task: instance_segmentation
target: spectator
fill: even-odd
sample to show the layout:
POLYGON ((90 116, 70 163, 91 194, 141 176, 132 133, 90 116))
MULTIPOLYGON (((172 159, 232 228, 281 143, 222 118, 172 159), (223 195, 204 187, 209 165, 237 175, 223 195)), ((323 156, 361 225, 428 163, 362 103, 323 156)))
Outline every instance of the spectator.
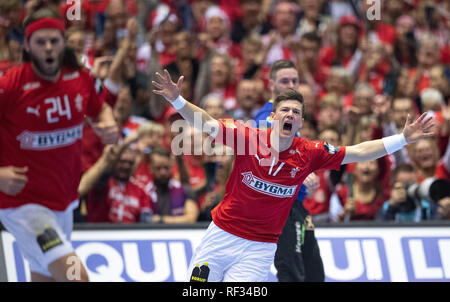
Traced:
POLYGON ((139 185, 143 188, 153 179, 151 172, 151 167, 150 154, 153 148, 158 147, 162 147, 163 145, 164 128, 163 126, 152 121, 148 121, 141 124, 138 129, 137 132, 139 140, 137 142, 136 146, 138 153, 136 160, 133 177, 134 177, 135 183, 139 185))
MULTIPOLYGON (((176 52, 174 44, 174 38, 178 31, 179 21, 177 17, 166 4, 160 3, 153 11, 149 20, 150 24, 147 25, 147 29, 151 29, 151 34, 155 36, 150 39, 155 39, 153 51, 158 53, 160 64, 163 66, 168 65, 175 61, 176 57, 176 52)), ((150 59, 147 54, 144 53, 144 59, 150 59)))
POLYGON ((415 24, 414 20, 411 16, 403 15, 396 20, 396 38, 394 42, 394 47, 393 54, 398 64, 410 68, 415 67, 417 63, 417 58, 416 53, 418 45, 417 41, 414 34, 414 28, 415 24))
POLYGON ((387 75, 390 71, 390 64, 388 54, 386 50, 380 42, 369 42, 367 48, 364 53, 359 72, 359 82, 366 82, 370 84, 373 88, 377 94, 382 94, 384 90, 387 83, 385 83, 387 75))
POLYGON ((194 95, 194 90, 199 72, 199 62, 193 53, 192 46, 193 40, 190 33, 186 31, 180 31, 175 34, 173 38, 173 46, 175 53, 175 60, 168 65, 164 66, 165 70, 166 68, 173 78, 179 78, 182 74, 184 77, 182 95, 188 99, 192 99, 194 95))
POLYGON ((320 9, 321 4, 319 1, 309 0, 298 0, 300 11, 299 21, 296 30, 296 34, 302 38, 304 34, 309 33, 314 33, 321 38, 327 42, 332 20, 328 17, 324 15, 320 15, 320 9))
POLYGON ((344 208, 340 215, 341 221, 362 220, 374 220, 378 211, 386 199, 385 195, 377 182, 379 170, 378 162, 375 159, 374 161, 362 162, 356 163, 354 174, 354 177, 349 175, 346 185, 339 186, 336 190, 344 208))
POLYGON ((417 174, 412 165, 406 164, 402 164, 395 168, 392 174, 392 181, 391 198, 385 202, 377 215, 377 220, 403 222, 418 222, 431 219, 432 204, 425 200, 416 200, 416 198, 411 197, 407 189, 413 184, 417 182, 417 174))
POLYGON ((241 42, 241 52, 242 56, 235 66, 236 82, 243 78, 258 78, 263 80, 267 80, 266 77, 265 67, 263 65, 266 59, 268 52, 272 46, 275 42, 275 39, 272 39, 267 45, 263 45, 261 37, 257 34, 250 34, 244 38, 241 42))
POLYGON ((393 93, 394 98, 399 98, 403 97, 408 98, 415 99, 416 95, 416 81, 415 77, 411 77, 410 71, 411 70, 405 67, 399 70, 398 75, 396 75, 396 84, 394 90, 394 95, 393 93))
POLYGON ((339 127, 341 120, 342 116, 342 105, 337 95, 332 93, 330 93, 321 98, 319 102, 319 109, 317 117, 318 126, 319 132, 328 127, 339 127))
POLYGON ((187 25, 186 26, 192 33, 197 34, 202 31, 204 30, 204 19, 205 13, 209 7, 215 5, 217 1, 213 0, 193 0, 191 6, 192 18, 190 18, 187 25))
POLYGON ((311 86, 307 84, 300 84, 298 90, 302 95, 304 99, 304 113, 311 114, 315 115, 317 113, 318 109, 318 104, 317 95, 311 86))
POLYGON ((317 94, 319 90, 323 90, 327 75, 323 73, 321 68, 319 68, 319 55, 321 44, 321 40, 319 36, 314 32, 308 32, 303 34, 300 42, 299 48, 295 51, 296 56, 297 64, 299 71, 300 81, 308 83, 312 87, 317 94))
POLYGON ((200 33, 198 36, 200 43, 203 47, 200 51, 200 59, 208 55, 209 52, 213 50, 220 54, 226 54, 230 56, 230 58, 237 58, 241 57, 239 44, 234 44, 230 37, 231 33, 231 24, 229 16, 219 6, 211 6, 206 10, 205 15, 206 27, 204 32, 200 33))
POLYGON ((446 72, 447 68, 443 65, 437 65, 433 67, 432 67, 430 71, 430 87, 439 90, 442 94, 443 95, 445 104, 450 104, 450 81, 449 77, 446 76, 446 72))
POLYGON ((193 198, 189 186, 183 185, 178 181, 172 178, 172 163, 169 151, 161 148, 154 148, 150 155, 153 180, 147 187, 147 191, 151 198, 152 203, 151 206, 153 214, 152 219, 152 223, 163 223, 167 224, 182 223, 192 223, 196 222, 199 214, 197 203, 193 198))
POLYGON ((440 22, 441 14, 435 1, 429 0, 424 0, 417 3, 416 7, 412 15, 413 15, 417 23, 415 30, 415 34, 420 41, 424 35, 431 35, 435 37, 437 44, 437 49, 438 53, 441 48, 448 44, 449 38, 448 28, 445 28, 444 22, 440 22))
POLYGON ((410 75, 415 81, 416 88, 416 92, 420 93, 424 89, 429 87, 429 74, 432 68, 438 65, 440 57, 439 45, 438 40, 432 34, 427 34, 422 36, 419 40, 419 46, 417 54, 418 60, 417 68, 412 68, 410 71, 410 75))
POLYGON ((238 105, 232 114, 232 118, 238 120, 242 120, 245 122, 249 120, 254 120, 255 117, 259 110, 261 99, 262 98, 261 91, 259 91, 258 86, 257 80, 244 79, 239 82, 237 86, 236 97, 238 105))
POLYGON ((235 109, 237 105, 235 97, 235 84, 233 80, 234 73, 233 66, 228 55, 213 53, 208 59, 203 61, 200 68, 200 72, 195 89, 195 97, 198 103, 205 95, 212 93, 223 95, 225 110, 231 110, 235 109))
POLYGON ((6 39, 7 46, 8 50, 8 57, 4 60, 0 60, 0 76, 13 67, 18 66, 22 64, 23 40, 23 33, 19 30, 13 29, 8 32, 6 39))
POLYGON ((376 92, 374 88, 370 85, 366 83, 358 83, 354 89, 354 95, 353 99, 352 106, 358 108, 360 116, 367 116, 372 114, 372 108, 376 92))
POLYGON ((92 50, 90 50, 90 55, 94 57, 94 58, 104 56, 111 56, 115 54, 118 48, 116 32, 113 21, 111 19, 107 19, 104 21, 103 30, 101 36, 96 36, 92 50))
POLYGON ((77 27, 70 27, 65 33, 65 37, 67 45, 73 49, 81 65, 89 69, 93 66, 90 64, 94 62, 89 62, 88 57, 85 53, 85 42, 86 38, 85 34, 83 30, 77 27))
POLYGON ((99 160, 87 171, 83 175, 79 187, 79 193, 81 197, 86 197, 87 209, 87 222, 95 222, 130 223, 141 221, 141 214, 144 208, 147 212, 150 208, 150 200, 145 191, 131 181, 137 150, 130 148, 130 144, 135 139, 131 139, 119 146, 107 146, 99 160))
MULTIPOLYGON (((304 201, 304 206, 310 214, 314 223, 323 222, 329 222, 329 216, 330 200, 331 196, 335 190, 335 187, 340 179, 332 176, 338 171, 326 170, 320 170, 315 172, 319 180, 319 185, 315 190, 309 191, 307 196, 304 201)), ((340 134, 337 128, 333 127, 322 129, 318 136, 318 140, 326 142, 334 146, 341 146, 340 134)))
POLYGON ((408 153, 410 157, 412 162, 416 168, 418 181, 419 183, 425 180, 426 178, 435 176, 436 170, 440 157, 438 146, 435 138, 429 138, 413 144, 408 149, 408 153))
POLYGON ((353 76, 345 68, 339 67, 332 67, 324 85, 324 90, 320 91, 319 95, 320 97, 328 93, 334 93, 338 95, 341 102, 347 108, 352 101, 351 97, 352 97, 353 76))
POLYGON ((8 33, 13 29, 19 29, 21 26, 21 12, 23 5, 20 0, 9 0, 7 1, 2 1, 0 4, 0 61, 8 59, 13 56, 10 49, 9 50, 8 40, 11 41, 11 39, 8 39, 8 33))
POLYGON ((435 112, 439 112, 444 104, 444 99, 440 91, 436 89, 430 88, 426 88, 420 93, 421 107, 423 112, 427 112, 430 111, 435 112))
POLYGON ((207 94, 202 100, 200 104, 201 109, 202 108, 215 119, 223 119, 225 116, 225 109, 222 95, 218 94, 207 94))
POLYGON ((263 35, 268 33, 270 29, 270 25, 264 21, 262 10, 262 6, 263 0, 240 0, 240 5, 242 9, 243 15, 242 20, 236 20, 232 29, 231 38, 234 43, 241 43, 243 39, 247 37, 252 34, 263 35))
POLYGON ((301 136, 309 140, 316 140, 318 136, 318 123, 314 116, 314 115, 305 113, 307 114, 304 115, 304 120, 302 128, 300 129, 301 133, 301 136))
POLYGON ((361 23, 355 16, 344 16, 339 20, 339 24, 337 30, 337 38, 336 45, 323 47, 320 54, 320 67, 325 69, 324 73, 329 74, 329 71, 332 66, 338 66, 346 68, 351 75, 355 76, 358 74, 362 53, 360 49, 359 51, 358 44, 359 38, 363 32, 363 28, 361 23))
POLYGON ((269 51, 265 62, 265 66, 271 65, 271 64, 280 59, 292 60, 295 61, 295 57, 290 48, 290 44, 292 41, 296 23, 296 14, 298 10, 298 6, 295 3, 287 1, 279 1, 276 6, 272 18, 272 23, 274 27, 273 33, 265 34, 262 39, 263 45, 268 45, 273 44, 269 51), (275 38, 275 44, 271 41, 275 38))

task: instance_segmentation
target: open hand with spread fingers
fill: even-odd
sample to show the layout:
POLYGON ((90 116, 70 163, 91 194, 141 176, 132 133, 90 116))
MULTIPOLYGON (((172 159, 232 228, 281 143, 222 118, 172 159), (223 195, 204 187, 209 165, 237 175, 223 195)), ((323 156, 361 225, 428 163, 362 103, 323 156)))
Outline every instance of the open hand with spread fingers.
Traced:
POLYGON ((153 89, 153 93, 160 95, 170 102, 173 102, 180 95, 184 76, 181 76, 178 80, 176 84, 172 81, 169 73, 165 68, 163 75, 157 72, 156 71, 157 81, 152 81, 152 83, 155 87, 160 90, 153 89))
POLYGON ((413 143, 423 138, 430 137, 435 135, 433 129, 435 125, 434 120, 432 116, 427 116, 429 112, 424 112, 416 121, 412 122, 409 114, 408 114, 403 133, 408 144, 413 143))

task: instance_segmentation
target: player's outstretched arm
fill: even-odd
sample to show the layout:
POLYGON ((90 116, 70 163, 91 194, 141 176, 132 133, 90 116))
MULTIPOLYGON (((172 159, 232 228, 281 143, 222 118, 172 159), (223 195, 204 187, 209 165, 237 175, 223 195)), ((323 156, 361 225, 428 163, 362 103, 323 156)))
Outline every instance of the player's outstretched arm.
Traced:
POLYGON ((410 116, 408 115, 403 132, 399 134, 387 137, 381 139, 364 142, 353 146, 346 147, 346 153, 342 164, 354 162, 370 161, 398 151, 406 145, 427 137, 430 137, 435 135, 433 131, 434 123, 432 117, 426 117, 428 112, 424 112, 417 120, 412 123, 410 116))
POLYGON ((195 127, 201 127, 200 131, 207 133, 213 136, 216 135, 219 125, 218 121, 213 118, 206 112, 202 109, 187 101, 180 95, 184 77, 182 76, 178 79, 177 84, 173 82, 168 71, 164 70, 163 74, 156 72, 157 81, 152 81, 152 83, 157 89, 153 89, 153 93, 163 96, 180 114, 189 124, 195 127), (201 125, 198 121, 194 123, 195 116, 199 116, 196 118, 201 118, 201 125))

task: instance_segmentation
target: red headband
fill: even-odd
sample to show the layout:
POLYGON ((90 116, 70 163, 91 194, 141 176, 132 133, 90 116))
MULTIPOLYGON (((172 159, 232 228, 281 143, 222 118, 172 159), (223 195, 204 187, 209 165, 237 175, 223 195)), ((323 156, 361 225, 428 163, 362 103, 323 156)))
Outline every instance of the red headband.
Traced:
POLYGON ((25 32, 25 38, 28 39, 31 35, 33 33, 38 30, 42 29, 47 28, 57 29, 61 31, 62 34, 64 34, 64 25, 62 21, 56 18, 41 18, 31 23, 26 27, 25 32))

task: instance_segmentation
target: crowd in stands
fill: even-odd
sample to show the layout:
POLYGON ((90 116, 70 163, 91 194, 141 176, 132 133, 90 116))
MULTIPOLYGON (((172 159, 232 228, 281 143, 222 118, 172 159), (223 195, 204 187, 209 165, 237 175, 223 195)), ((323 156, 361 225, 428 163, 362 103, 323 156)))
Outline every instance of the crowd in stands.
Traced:
POLYGON ((21 64, 24 41, 22 23, 32 9, 39 5, 53 6, 65 21, 67 46, 73 49, 82 65, 96 77, 98 91, 112 69, 122 75, 121 86, 117 99, 111 102, 115 118, 122 131, 122 138, 117 145, 104 146, 88 123, 83 129, 83 170, 79 190, 81 201, 77 221, 123 223, 192 223, 211 220, 210 210, 221 201, 234 157, 226 149, 219 155, 208 152, 208 138, 184 123, 177 111, 161 97, 151 92, 156 72, 168 71, 174 81, 184 75, 182 95, 217 119, 253 120, 260 107, 270 99, 269 70, 271 63, 281 59, 293 60, 298 70, 301 92, 305 100, 302 136, 311 140, 323 140, 334 146, 351 145, 401 132, 409 115, 414 118, 425 112, 436 117, 435 137, 417 142, 378 160, 342 166, 340 171, 317 171, 318 186, 308 191, 304 204, 315 222, 380 221, 399 221, 450 220, 450 1, 446 0, 291 0, 74 0, 1 0, 0 5, 0 75, 21 64), (374 19, 370 12, 380 9, 379 18, 374 19))

